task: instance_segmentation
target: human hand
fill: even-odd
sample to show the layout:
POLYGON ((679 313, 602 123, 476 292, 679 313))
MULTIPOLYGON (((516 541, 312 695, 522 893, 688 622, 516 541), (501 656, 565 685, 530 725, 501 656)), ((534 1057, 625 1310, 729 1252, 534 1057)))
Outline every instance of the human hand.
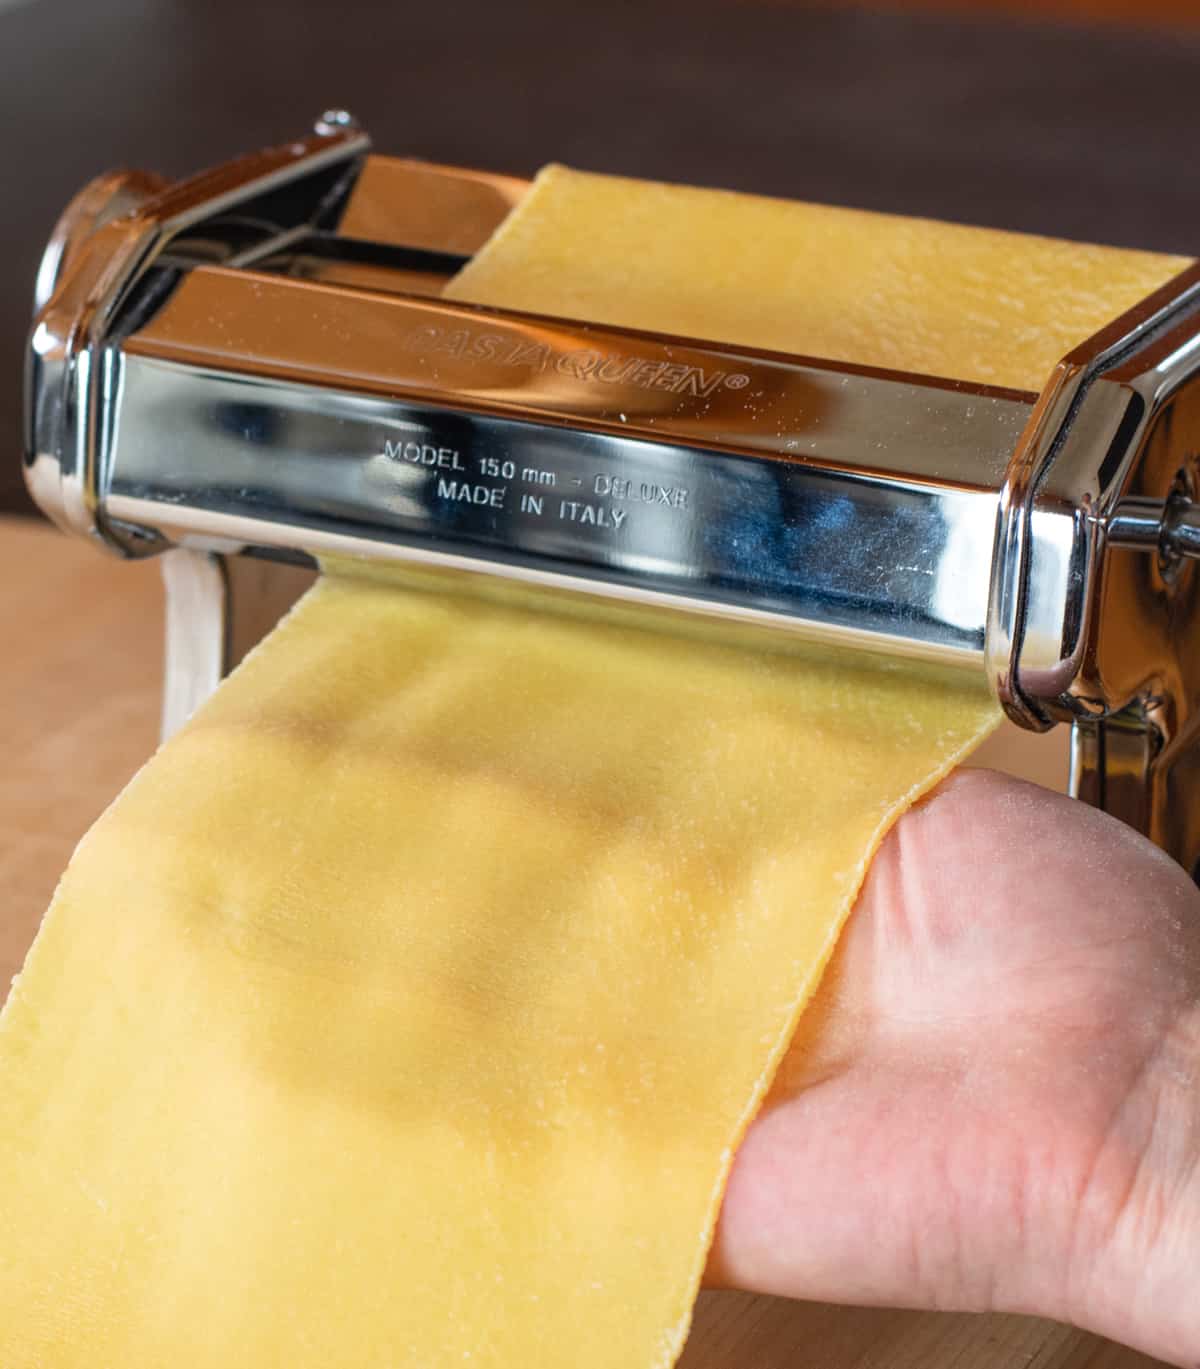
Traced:
POLYGON ((987 771, 962 771, 901 819, 876 856, 840 947, 766 1101, 737 1154, 709 1263, 708 1281, 799 1298, 933 1308, 1022 1311, 1070 1321, 1179 1364, 1200 1365, 1200 893, 1177 865, 1126 826, 1073 800, 987 771))

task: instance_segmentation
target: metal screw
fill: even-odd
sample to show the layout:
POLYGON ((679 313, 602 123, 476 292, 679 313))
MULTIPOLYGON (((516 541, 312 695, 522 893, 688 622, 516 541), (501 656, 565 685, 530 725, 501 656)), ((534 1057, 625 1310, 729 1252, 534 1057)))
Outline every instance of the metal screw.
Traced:
POLYGON ((360 127, 359 123, 353 114, 344 109, 333 108, 324 111, 314 125, 314 131, 320 136, 330 136, 340 132, 357 131, 360 127))

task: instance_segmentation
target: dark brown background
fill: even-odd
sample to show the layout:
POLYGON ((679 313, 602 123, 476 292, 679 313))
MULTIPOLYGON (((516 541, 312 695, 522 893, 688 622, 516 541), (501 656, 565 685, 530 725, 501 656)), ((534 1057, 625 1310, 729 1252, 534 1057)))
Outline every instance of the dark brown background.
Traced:
MULTIPOLYGON (((303 129, 325 105, 345 104, 361 117, 383 150, 525 173, 553 158, 588 167, 1186 252, 1200 252, 1200 182, 1195 173, 1200 77, 1200 29, 1042 21, 992 12, 912 14, 895 9, 810 8, 793 0, 421 0, 335 0, 27 0, 0 2, 0 492, 0 509, 19 507, 20 378, 30 290, 41 246, 62 204, 94 172, 121 163, 179 174, 303 129)), ((1090 0, 1102 10, 1135 9, 1132 0, 1090 0)))

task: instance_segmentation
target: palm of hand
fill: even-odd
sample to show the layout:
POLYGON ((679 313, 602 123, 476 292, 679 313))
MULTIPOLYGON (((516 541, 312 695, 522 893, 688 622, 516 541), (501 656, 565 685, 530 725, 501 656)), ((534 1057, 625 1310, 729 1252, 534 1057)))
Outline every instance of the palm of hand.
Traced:
POLYGON ((1170 1355, 1193 1327, 1200 1203, 1200 895, 1177 866, 1122 825, 1063 797, 986 772, 963 772, 900 821, 876 858, 839 951, 734 1165, 710 1266, 716 1281, 808 1298, 935 1307, 1020 1309, 1072 1319, 1170 1355), (1129 1321, 1143 1303, 1159 1309, 1153 1336, 1129 1321))

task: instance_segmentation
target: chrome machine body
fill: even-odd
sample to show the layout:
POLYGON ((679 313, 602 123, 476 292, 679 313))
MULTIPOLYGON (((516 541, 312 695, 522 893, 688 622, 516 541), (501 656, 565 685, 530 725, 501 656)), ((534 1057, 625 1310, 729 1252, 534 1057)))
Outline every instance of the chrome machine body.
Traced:
POLYGON ((1200 270, 1188 271, 1065 358, 1039 394, 450 303, 438 292, 522 196, 523 181, 371 155, 367 139, 346 115, 326 114, 312 136, 171 186, 131 172, 103 177, 82 192, 58 224, 39 275, 28 371, 27 482, 37 502, 60 526, 133 558, 166 551, 169 659, 164 724, 174 727, 293 599, 319 557, 340 554, 495 574, 603 597, 661 605, 985 676, 1011 717, 1032 730, 1072 725, 1071 790, 1141 828, 1195 873, 1200 856, 1200 584, 1192 560, 1200 541, 1200 270))

